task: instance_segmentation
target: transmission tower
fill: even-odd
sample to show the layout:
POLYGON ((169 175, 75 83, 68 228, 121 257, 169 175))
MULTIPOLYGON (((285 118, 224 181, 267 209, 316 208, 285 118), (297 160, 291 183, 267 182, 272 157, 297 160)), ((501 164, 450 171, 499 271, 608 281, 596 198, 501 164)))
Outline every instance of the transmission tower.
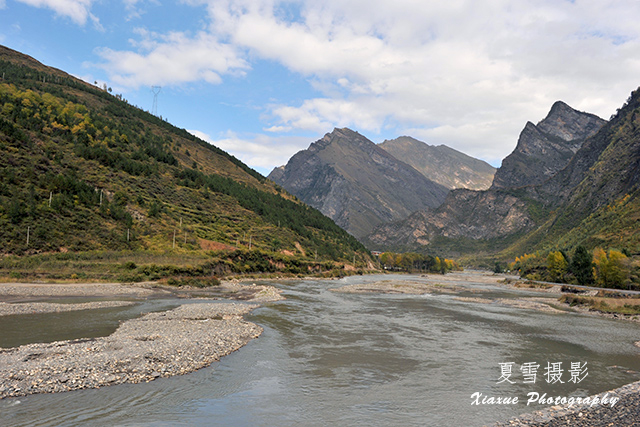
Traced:
POLYGON ((151 89, 154 95, 153 103, 152 112, 153 115, 157 116, 157 106, 158 94, 159 94, 161 90, 161 86, 152 86, 152 88, 151 89))

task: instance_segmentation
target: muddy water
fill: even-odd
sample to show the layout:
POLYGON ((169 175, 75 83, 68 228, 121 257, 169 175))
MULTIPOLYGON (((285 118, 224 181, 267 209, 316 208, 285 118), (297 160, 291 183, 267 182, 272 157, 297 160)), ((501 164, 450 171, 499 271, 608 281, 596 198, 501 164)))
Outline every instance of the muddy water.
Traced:
MULTIPOLYGON (((77 426, 92 425, 149 426, 297 426, 352 425, 479 426, 544 407, 537 404, 526 405, 527 393, 534 391, 551 396, 591 395, 640 379, 640 350, 632 344, 640 339, 640 324, 574 314, 560 314, 456 300, 456 295, 441 293, 421 295, 335 293, 328 289, 343 285, 389 279, 390 277, 350 277, 337 281, 310 280, 280 284, 288 300, 261 307, 248 318, 266 329, 263 336, 209 368, 186 376, 162 379, 146 384, 118 386, 56 395, 45 395, 0 401, 1 425, 77 426), (476 392, 488 396, 519 397, 517 405, 472 405, 471 395, 476 392), (543 374, 548 363, 562 362, 564 384, 548 384, 543 374), (520 365, 533 361, 540 365, 536 383, 524 385, 520 365), (571 362, 587 362, 587 376, 577 384, 568 381, 571 362), (500 382, 501 363, 514 362, 511 382, 500 382)), ((541 296, 530 292, 511 291, 488 283, 471 274, 464 274, 454 284, 465 287, 460 295, 483 298, 541 296)), ((419 277, 401 276, 400 280, 425 280, 419 277)))

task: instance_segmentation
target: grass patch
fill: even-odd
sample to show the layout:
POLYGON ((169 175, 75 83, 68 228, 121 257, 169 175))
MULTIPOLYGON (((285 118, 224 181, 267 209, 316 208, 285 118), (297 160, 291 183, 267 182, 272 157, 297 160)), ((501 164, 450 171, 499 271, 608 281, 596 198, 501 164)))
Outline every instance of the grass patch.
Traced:
POLYGON ((583 306, 596 311, 604 313, 628 315, 636 315, 640 314, 640 298, 631 298, 601 297, 589 297, 577 295, 563 295, 558 301, 568 304, 573 307, 578 306, 583 306))
POLYGON ((523 282, 517 282, 513 284, 513 287, 517 288, 532 289, 549 289, 553 287, 553 285, 544 283, 539 283, 530 281, 527 281, 523 282))
POLYGON ((218 278, 214 277, 177 277, 175 278, 169 278, 166 283, 171 286, 178 286, 176 287, 186 286, 199 288, 203 288, 219 286, 221 282, 218 278))

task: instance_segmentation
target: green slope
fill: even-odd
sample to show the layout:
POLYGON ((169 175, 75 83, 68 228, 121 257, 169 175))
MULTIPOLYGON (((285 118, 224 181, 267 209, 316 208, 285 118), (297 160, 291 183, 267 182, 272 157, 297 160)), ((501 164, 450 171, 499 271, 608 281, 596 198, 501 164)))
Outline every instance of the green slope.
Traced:
POLYGON ((277 255, 294 254, 303 259, 352 259, 356 251, 364 260, 366 249, 329 219, 292 197, 232 156, 159 118, 130 105, 120 97, 76 79, 59 70, 49 68, 22 54, 0 46, 0 120, 0 254, 30 254, 102 250, 107 251, 204 252, 210 249, 252 248, 277 255))

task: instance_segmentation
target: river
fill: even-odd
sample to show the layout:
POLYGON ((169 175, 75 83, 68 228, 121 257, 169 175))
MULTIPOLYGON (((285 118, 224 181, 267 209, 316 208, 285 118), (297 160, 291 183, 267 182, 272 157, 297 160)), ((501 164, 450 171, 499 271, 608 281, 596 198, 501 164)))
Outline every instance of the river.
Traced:
MULTIPOLYGON (((288 299, 256 309, 247 319, 264 327, 264 335, 210 367, 185 376, 165 378, 148 383, 123 385, 51 395, 37 395, 0 401, 0 418, 3 426, 355 426, 480 426, 545 407, 538 404, 526 404, 529 391, 550 396, 590 396, 640 379, 640 349, 632 344, 640 339, 639 324, 574 313, 554 313, 460 300, 455 297, 506 298, 541 296, 529 291, 514 290, 477 280, 478 273, 465 273, 450 277, 448 282, 464 288, 456 294, 434 292, 426 295, 341 293, 328 290, 345 285, 390 280, 390 276, 356 276, 335 280, 304 280, 275 283, 288 299), (494 405, 473 405, 472 394, 478 392, 486 396, 519 397, 518 404, 494 405), (549 384, 545 375, 547 365, 562 362, 561 383, 549 384), (527 383, 519 367, 528 362, 540 364, 535 383, 527 383), (580 362, 582 380, 569 382, 571 364, 580 362), (506 374, 504 366, 512 366, 511 376, 506 374)), ((399 280, 421 282, 421 276, 398 276, 399 280)))

